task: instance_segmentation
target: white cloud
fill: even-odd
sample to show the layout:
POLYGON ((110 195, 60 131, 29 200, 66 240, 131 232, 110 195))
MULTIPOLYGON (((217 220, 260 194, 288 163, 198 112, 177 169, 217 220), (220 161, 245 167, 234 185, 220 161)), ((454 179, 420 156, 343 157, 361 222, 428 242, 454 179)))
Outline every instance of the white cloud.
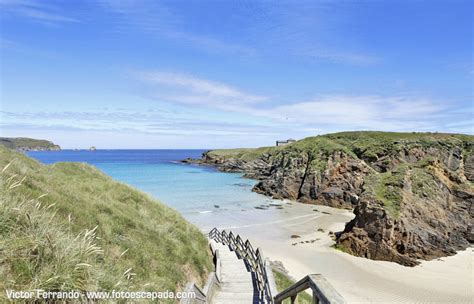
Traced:
POLYGON ((452 113, 448 103, 442 103, 426 97, 417 95, 384 96, 376 95, 345 95, 337 94, 323 95, 305 101, 280 104, 274 104, 270 98, 245 92, 230 85, 179 73, 145 72, 140 74, 141 80, 145 80, 155 92, 152 97, 156 100, 196 107, 205 107, 220 111, 237 113, 248 117, 249 121, 258 120, 264 120, 268 124, 279 125, 290 130, 319 130, 326 131, 370 129, 392 131, 409 131, 413 130, 424 131, 453 131, 454 127, 446 125, 463 114, 452 113), (166 87, 172 87, 177 90, 167 91, 166 87))
POLYGON ((142 72, 138 74, 139 78, 154 86, 154 90, 160 92, 153 94, 155 98, 159 98, 177 103, 199 105, 206 105, 208 106, 229 109, 228 106, 241 105, 246 105, 258 103, 266 101, 269 97, 258 95, 250 94, 232 86, 222 83, 204 79, 195 76, 178 73, 174 73, 155 71, 153 72, 142 72))
POLYGON ((308 125, 319 126, 323 125, 328 126, 338 126, 339 128, 352 129, 405 130, 411 129, 435 127, 433 116, 442 112, 445 107, 433 101, 428 100, 425 98, 409 96, 400 96, 390 97, 371 95, 360 95, 356 96, 346 95, 326 95, 309 101, 277 106, 271 109, 263 111, 258 111, 259 115, 272 117, 279 120, 308 125))

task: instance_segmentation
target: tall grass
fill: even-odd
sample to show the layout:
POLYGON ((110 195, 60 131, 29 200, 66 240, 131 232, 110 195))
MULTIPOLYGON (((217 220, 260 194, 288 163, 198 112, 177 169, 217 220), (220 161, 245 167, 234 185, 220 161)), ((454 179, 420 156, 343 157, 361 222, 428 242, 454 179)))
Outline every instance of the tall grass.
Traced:
POLYGON ((0 289, 30 290, 34 289, 55 290, 142 290, 158 291, 165 290, 175 291, 183 289, 187 281, 192 280, 202 283, 212 265, 207 248, 207 241, 203 234, 181 217, 178 213, 146 195, 128 186, 115 181, 92 166, 76 163, 63 163, 50 166, 45 166, 21 154, 0 146, 0 168, 2 168, 0 184, 0 289))
POLYGON ((43 195, 32 199, 23 196, 21 192, 26 177, 15 174, 9 176, 7 164, 0 173, 0 191, 2 195, 0 199, 0 275, 3 279, 0 283, 0 289, 29 290, 41 289, 46 290, 89 290, 97 287, 96 283, 98 275, 97 261, 104 253, 96 243, 96 227, 90 230, 86 229, 74 236, 68 232, 68 226, 56 222, 53 204, 46 205, 41 202, 43 195))

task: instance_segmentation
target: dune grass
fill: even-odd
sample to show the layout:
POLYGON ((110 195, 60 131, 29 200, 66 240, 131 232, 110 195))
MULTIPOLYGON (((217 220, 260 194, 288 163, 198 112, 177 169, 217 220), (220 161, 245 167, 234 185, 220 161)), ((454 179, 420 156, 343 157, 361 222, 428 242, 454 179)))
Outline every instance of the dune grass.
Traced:
POLYGON ((193 280, 202 285, 212 265, 206 238, 197 228, 187 222, 175 211, 137 190, 115 181, 94 167, 81 163, 61 163, 45 166, 17 152, 0 146, 0 170, 4 169, 1 174, 0 189, 1 193, 0 206, 0 289, 30 290, 34 289, 57 290, 126 290, 173 291, 182 290, 188 281, 193 280))

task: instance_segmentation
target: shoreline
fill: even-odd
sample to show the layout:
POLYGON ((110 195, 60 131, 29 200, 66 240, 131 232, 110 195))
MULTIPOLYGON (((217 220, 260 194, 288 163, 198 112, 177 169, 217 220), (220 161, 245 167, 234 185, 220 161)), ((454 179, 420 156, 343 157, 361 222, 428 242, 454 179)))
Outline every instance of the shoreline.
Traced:
POLYGON ((282 201, 283 209, 258 210, 262 221, 252 223, 252 219, 245 219, 245 212, 232 211, 232 222, 215 225, 220 229, 230 230, 244 238, 250 240, 254 247, 260 247, 266 257, 273 261, 281 262, 291 277, 297 280, 310 273, 322 273, 349 303, 469 303, 474 295, 471 285, 473 252, 471 247, 454 255, 430 261, 421 261, 420 265, 413 267, 403 266, 394 262, 378 261, 350 255, 331 247, 335 243, 329 234, 330 230, 335 233, 344 229, 345 223, 353 218, 353 212, 319 205, 309 205, 296 202, 282 201))

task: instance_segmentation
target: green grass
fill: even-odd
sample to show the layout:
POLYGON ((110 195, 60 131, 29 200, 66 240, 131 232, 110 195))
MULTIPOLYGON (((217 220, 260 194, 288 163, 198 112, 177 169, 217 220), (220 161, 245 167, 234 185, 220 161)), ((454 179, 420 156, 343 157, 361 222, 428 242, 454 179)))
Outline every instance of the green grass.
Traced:
POLYGON ((347 252, 347 249, 343 246, 337 243, 332 246, 332 247, 337 250, 343 252, 347 252))
POLYGON ((433 176, 425 170, 418 168, 413 168, 411 172, 411 177, 410 175, 411 182, 412 192, 416 195, 421 198, 427 197, 428 198, 433 198, 439 195, 442 190, 435 180, 433 176))
POLYGON ((408 166, 401 165, 396 170, 378 174, 372 174, 366 178, 364 187, 367 192, 373 194, 375 198, 383 204, 385 210, 394 218, 399 218, 401 206, 403 199, 402 189, 404 185, 404 181, 408 168, 408 166))
POLYGON ((58 148, 60 147, 51 142, 46 140, 42 140, 27 138, 12 138, 0 137, 0 145, 6 146, 6 147, 11 149, 26 148, 58 148))
POLYGON ((54 290, 74 289, 85 290, 182 290, 188 281, 193 280, 202 285, 212 267, 206 239, 198 229, 184 220, 178 213, 139 191, 115 181, 94 167, 81 163, 60 163, 49 166, 44 166, 20 153, 0 146, 0 172, 4 167, 0 181, 1 201, 0 208, 0 289, 29 290, 39 288, 54 290))
POLYGON ((253 160, 267 153, 274 154, 279 151, 290 152, 302 152, 309 153, 314 156, 314 167, 319 168, 325 168, 317 158, 326 157, 336 151, 341 151, 346 153, 368 161, 375 161, 380 155, 393 155, 400 152, 402 148, 419 146, 420 147, 450 147, 463 143, 465 147, 463 152, 467 155, 472 152, 474 145, 474 136, 470 135, 438 133, 421 133, 413 132, 409 133, 393 132, 365 131, 356 131, 354 132, 343 132, 310 137, 298 141, 288 145, 277 147, 266 147, 251 149, 234 149, 214 150, 209 152, 210 155, 216 156, 220 156, 226 159, 232 158, 236 158, 244 160, 253 160))
POLYGON ((223 149, 213 150, 209 152, 209 156, 217 156, 222 157, 225 159, 236 158, 246 160, 252 160, 262 156, 266 153, 272 152, 277 150, 281 147, 263 147, 259 148, 249 148, 227 149, 223 149))
POLYGON ((325 135, 325 137, 329 138, 351 149, 359 158, 370 161, 375 161, 380 155, 394 155, 400 152, 402 148, 413 147, 438 147, 445 146, 452 147, 461 143, 474 143, 474 136, 457 134, 435 133, 423 133, 413 132, 409 133, 395 132, 363 131, 356 131, 354 132, 343 132, 325 135))
MULTIPOLYGON (((284 273, 280 271, 275 268, 273 268, 273 272, 278 291, 279 292, 283 291, 284 290, 294 284, 296 282, 291 279, 284 273)), ((312 297, 308 294, 305 292, 300 292, 297 297, 296 302, 297 303, 301 304, 312 303, 312 297)), ((286 299, 281 303, 288 304, 291 302, 290 299, 286 299)))

